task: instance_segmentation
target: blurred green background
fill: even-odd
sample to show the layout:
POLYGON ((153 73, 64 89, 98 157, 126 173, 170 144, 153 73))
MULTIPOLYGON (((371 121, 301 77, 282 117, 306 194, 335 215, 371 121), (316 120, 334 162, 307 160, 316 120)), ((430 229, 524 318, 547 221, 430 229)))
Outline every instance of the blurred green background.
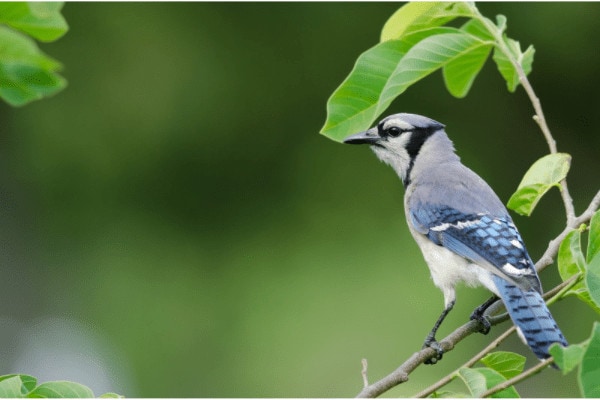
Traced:
MULTIPOLYGON (((380 164, 368 149, 337 144, 317 134, 325 120, 325 101, 346 76, 360 53, 377 43, 381 27, 401 3, 95 3, 68 3, 63 11, 71 29, 63 39, 41 47, 64 64, 69 87, 57 96, 16 109, 0 104, 0 260, 4 277, 0 281, 1 373, 29 373, 43 379, 71 379, 90 386, 97 394, 112 390, 130 397, 352 397, 362 388, 360 358, 368 358, 370 380, 381 378, 418 349, 443 306, 442 295, 432 284, 426 266, 405 225, 402 207, 403 188, 391 169, 380 164)), ((484 15, 506 14, 510 36, 537 48, 531 81, 540 97, 560 150, 574 155, 568 182, 579 213, 599 188, 600 62, 600 3, 480 3, 484 15)), ((466 100, 453 99, 445 90, 439 72, 407 91, 388 111, 420 113, 444 122, 464 162, 485 178, 506 202, 528 167, 548 150, 531 116, 533 111, 522 89, 510 95, 492 62, 488 62, 466 100)), ((514 216, 534 260, 566 223, 557 190, 545 197, 531 218, 514 216)), ((474 334, 436 365, 419 368, 407 383, 390 391, 387 396, 410 396, 457 367, 491 339, 474 334)), ((577 397, 576 377, 549 370, 516 387, 524 397, 577 397)), ((588 337, 595 315, 573 298, 552 306, 554 315, 571 343, 588 337)), ((465 321, 474 307, 489 296, 483 289, 459 289, 457 306, 439 333, 443 336, 465 321)), ((514 337, 500 347, 524 353, 532 364, 535 357, 514 337)), ((546 289, 559 281, 554 267, 541 274, 546 289)), ((508 326, 507 322, 490 333, 495 337, 508 326)))

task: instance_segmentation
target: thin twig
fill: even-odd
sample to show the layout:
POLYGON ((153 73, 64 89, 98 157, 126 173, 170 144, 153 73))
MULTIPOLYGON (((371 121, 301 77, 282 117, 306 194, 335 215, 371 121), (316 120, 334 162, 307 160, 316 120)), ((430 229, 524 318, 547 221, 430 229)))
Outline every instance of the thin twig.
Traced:
POLYGON ((365 388, 369 386, 367 372, 368 368, 368 364, 367 359, 363 358, 361 361, 362 365, 361 376, 362 374, 363 382, 363 387, 365 388))
POLYGON ((495 386, 480 394, 478 397, 483 398, 488 397, 526 379, 527 378, 539 372, 545 368, 553 362, 553 358, 550 357, 532 367, 518 375, 499 384, 495 386))

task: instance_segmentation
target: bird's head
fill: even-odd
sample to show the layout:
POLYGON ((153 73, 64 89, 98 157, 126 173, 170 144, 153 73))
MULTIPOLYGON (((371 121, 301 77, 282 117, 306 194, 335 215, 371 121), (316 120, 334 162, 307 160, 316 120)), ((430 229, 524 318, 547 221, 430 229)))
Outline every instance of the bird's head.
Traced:
POLYGON ((352 135, 344 139, 345 144, 368 144, 381 160, 393 167, 406 185, 410 182, 409 175, 416 158, 425 142, 435 133, 444 129, 444 125, 432 119, 420 115, 405 113, 391 115, 383 119, 375 126, 369 130, 352 135))

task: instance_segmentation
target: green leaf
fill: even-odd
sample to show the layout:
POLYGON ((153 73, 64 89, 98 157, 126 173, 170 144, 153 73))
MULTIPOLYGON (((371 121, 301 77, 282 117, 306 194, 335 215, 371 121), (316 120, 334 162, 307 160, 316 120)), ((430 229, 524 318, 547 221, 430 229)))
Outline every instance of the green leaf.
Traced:
POLYGON ((578 378, 581 391, 584 397, 592 398, 596 398, 600 397, 600 324, 595 322, 591 338, 582 360, 578 378))
POLYGON ((587 255, 587 259, 588 263, 598 254, 600 253, 600 211, 596 211, 591 219, 590 223, 588 240, 587 255))
POLYGON ((483 41, 476 37, 456 29, 456 33, 446 33, 427 37, 413 46, 400 61, 383 89, 380 100, 377 106, 377 115, 384 111, 394 99, 415 83, 437 70, 456 60, 460 59, 471 52, 477 52, 484 48, 488 48, 492 46, 491 42, 483 41))
MULTIPOLYGON (((454 60, 444 67, 443 74, 446 87, 451 94, 458 98, 462 98, 467 95, 478 73, 479 73, 488 57, 491 50, 491 47, 481 47, 454 60)), ((471 19, 459 29, 460 30, 482 40, 494 40, 482 22, 476 19, 471 19)))
POLYGON ((523 370, 525 364, 526 358, 519 354, 511 352, 499 351, 498 352, 490 353, 480 360, 483 364, 499 373, 506 378, 509 379, 521 373, 523 370))
MULTIPOLYGON (((481 394, 506 380, 501 374, 489 368, 463 368, 465 367, 459 369, 458 375, 465 383, 473 397, 480 397, 481 394)), ((513 398, 520 397, 514 387, 512 386, 490 396, 496 398, 513 398)))
POLYGON ((34 398, 90 398, 94 397, 93 392, 87 387, 78 383, 66 381, 54 381, 41 384, 28 394, 27 397, 34 398))
POLYGON ((591 299, 597 308, 600 308, 600 254, 596 254, 596 255, 591 261, 588 265, 586 277, 586 285, 591 299))
MULTIPOLYGON (((562 242, 561 242, 558 253, 558 267, 559 273, 563 281, 567 280, 578 273, 585 273, 586 265, 582 251, 580 242, 581 232, 578 230, 570 231, 562 242)), ((573 291, 577 290, 577 286, 582 286, 583 282, 574 286, 571 290, 573 291)))
MULTIPOLYGON (((505 45, 504 49, 498 46, 495 49, 493 58, 497 65, 499 71, 507 83, 507 87, 510 92, 514 92, 519 84, 520 82, 518 73, 514 65, 511 61, 512 60, 516 61, 522 68, 526 76, 531 72, 535 49, 531 44, 523 53, 519 42, 504 36, 503 40, 505 45)), ((506 27, 504 18, 503 26, 501 25, 504 29, 506 27)))
POLYGON ((575 344, 564 347, 557 343, 553 344, 549 349, 549 353, 553 356, 555 362, 565 376, 567 374, 580 364, 583 358, 584 353, 589 343, 586 342, 581 344, 575 344))
POLYGON ((408 34, 421 30, 435 27, 443 25, 458 17, 469 17, 473 16, 469 7, 463 2, 409 2, 396 11, 386 22, 382 30, 380 41, 385 41, 399 39, 408 34))
POLYGON ((104 394, 98 397, 103 398, 124 398, 124 396, 112 392, 109 392, 104 394))
POLYGON ((413 45, 428 36, 459 31, 453 28, 434 28, 417 32, 407 36, 402 40, 394 40, 381 43, 363 53, 358 59, 351 73, 334 92, 327 103, 327 120, 321 131, 322 134, 334 140, 340 141, 350 134, 367 129, 379 115, 377 109, 382 91, 401 59, 413 45))
MULTIPOLYGON (((589 292, 589 290, 586 286, 586 288, 581 290, 576 293, 577 297, 589 306, 598 314, 600 314, 600 308, 597 304, 592 298, 589 292)), ((567 294, 571 294, 569 291, 567 294)))
POLYGON ((586 263, 581 248, 580 240, 581 234, 581 230, 574 230, 567 235, 559 247, 558 258, 558 267, 559 273, 563 281, 565 281, 578 273, 582 273, 582 279, 567 291, 565 295, 574 295, 578 296, 580 300, 587 304, 596 312, 600 314, 600 307, 597 302, 593 299, 590 293, 590 283, 593 290, 598 291, 597 286, 597 277, 594 275, 590 277, 587 264, 586 263))
MULTIPOLYGON (((15 377, 19 377, 21 381, 21 394, 24 395, 30 391, 34 389, 37 383, 37 379, 32 376, 20 374, 12 374, 8 375, 0 376, 0 382, 15 377)), ((0 397, 5 397, 3 396, 0 395, 0 397)))
POLYGON ((475 47, 473 50, 453 60, 446 65, 443 70, 444 81, 447 89, 452 95, 458 98, 462 98, 467 95, 478 73, 479 73, 488 57, 491 50, 491 46, 483 47, 475 47))
POLYGON ((519 185, 517 190, 511 197, 506 206, 520 214, 529 216, 543 195, 553 186, 559 186, 560 181, 565 178, 570 167, 571 155, 564 153, 553 153, 545 156, 536 161, 527 172, 519 185))
POLYGON ((500 14, 496 16, 496 22, 497 20, 496 26, 498 30, 499 33, 503 33, 506 30, 507 26, 507 19, 504 15, 500 14))
POLYGON ((0 398, 18 398, 23 397, 22 389, 23 383, 19 375, 14 375, 0 381, 0 398))
POLYGON ((0 26, 0 43, 2 43, 2 50, 0 54, 0 95, 11 105, 20 106, 37 99, 54 94, 66 86, 66 81, 56 73, 62 67, 59 63, 42 53, 34 41, 27 37, 6 27, 0 26))
POLYGON ((68 25, 60 12, 63 6, 63 2, 0 2, 0 22, 26 33, 41 41, 47 42, 56 40, 65 34, 68 30, 68 25))

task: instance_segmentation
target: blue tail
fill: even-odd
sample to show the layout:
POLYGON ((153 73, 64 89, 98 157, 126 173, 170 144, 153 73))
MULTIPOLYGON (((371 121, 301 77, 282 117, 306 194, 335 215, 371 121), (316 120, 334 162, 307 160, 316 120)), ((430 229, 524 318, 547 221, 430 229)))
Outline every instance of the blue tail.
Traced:
POLYGON ((548 349, 552 343, 557 342, 564 346, 568 345, 563 335, 552 316, 540 294, 534 290, 524 291, 515 285, 499 277, 494 275, 494 282, 511 318, 515 324, 520 337, 532 350, 539 359, 545 359, 549 357, 548 349))

